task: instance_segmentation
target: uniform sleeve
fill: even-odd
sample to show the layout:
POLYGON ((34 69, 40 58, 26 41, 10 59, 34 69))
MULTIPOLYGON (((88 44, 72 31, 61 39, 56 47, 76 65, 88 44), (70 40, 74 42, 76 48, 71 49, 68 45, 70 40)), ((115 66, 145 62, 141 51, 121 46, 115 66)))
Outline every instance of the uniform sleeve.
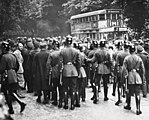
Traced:
POLYGON ((145 69, 144 64, 141 58, 140 61, 140 68, 142 72, 142 75, 145 76, 145 69))
POLYGON ((1 74, 5 71, 7 66, 7 62, 4 56, 1 58, 0 65, 0 74, 1 74))
POLYGON ((123 63, 122 72, 125 78, 125 76, 128 76, 128 72, 127 67, 128 69, 127 64, 127 58, 125 58, 123 63))

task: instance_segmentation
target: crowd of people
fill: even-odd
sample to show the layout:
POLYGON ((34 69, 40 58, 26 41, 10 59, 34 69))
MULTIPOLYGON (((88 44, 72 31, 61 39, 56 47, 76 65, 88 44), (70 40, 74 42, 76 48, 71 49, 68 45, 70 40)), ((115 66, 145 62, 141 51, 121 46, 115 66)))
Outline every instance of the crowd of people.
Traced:
POLYGON ((20 37, 15 40, 8 39, 1 42, 0 68, 1 80, 1 92, 3 92, 4 96, 9 109, 9 114, 14 114, 14 110, 12 104, 14 100, 18 102, 20 106, 20 112, 23 112, 27 104, 23 102, 21 98, 24 98, 21 91, 23 90, 27 90, 27 93, 34 93, 35 96, 37 96, 36 102, 41 104, 49 104, 49 101, 52 101, 52 104, 60 108, 69 109, 69 97, 70 99, 70 109, 73 110, 77 107, 81 107, 80 102, 85 102, 86 98, 86 88, 89 84, 91 87, 93 92, 93 96, 91 99, 95 105, 98 103, 101 90, 101 84, 103 84, 104 96, 104 101, 108 101, 108 85, 111 81, 113 84, 113 91, 112 95, 115 96, 116 91, 116 87, 117 89, 118 99, 115 105, 122 103, 121 97, 125 97, 127 105, 123 108, 129 110, 131 109, 131 96, 135 94, 136 104, 136 114, 138 115, 142 113, 140 108, 140 104, 141 90, 143 94, 143 97, 147 97, 147 93, 149 90, 148 84, 149 82, 149 66, 149 44, 145 43, 141 40, 135 41, 129 41, 125 40, 116 42, 114 41, 110 42, 105 40, 100 40, 86 41, 85 43, 73 41, 72 36, 67 36, 63 41, 58 38, 47 38, 43 39, 37 38, 26 38, 20 37))

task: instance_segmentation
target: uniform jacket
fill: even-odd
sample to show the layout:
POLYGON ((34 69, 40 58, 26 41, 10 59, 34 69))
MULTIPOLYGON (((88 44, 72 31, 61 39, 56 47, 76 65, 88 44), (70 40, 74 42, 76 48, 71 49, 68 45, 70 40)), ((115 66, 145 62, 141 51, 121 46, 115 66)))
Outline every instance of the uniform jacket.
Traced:
POLYGON ((35 69, 35 82, 34 89, 37 90, 48 90, 49 88, 49 81, 50 80, 46 79, 46 65, 49 54, 46 50, 41 50, 41 51, 36 54, 35 53, 34 65, 33 65, 35 69))
POLYGON ((51 76, 53 78, 59 78, 60 72, 60 50, 56 50, 52 52, 51 53, 48 58, 46 68, 47 66, 47 72, 48 74, 51 70, 52 71, 51 76))
MULTIPOLYGON (((97 49, 93 49, 95 50, 91 50, 88 55, 88 58, 93 58, 94 55, 97 49)), ((95 70, 97 65, 97 61, 95 62, 93 62, 91 66, 90 66, 93 71, 95 70)))
POLYGON ((142 84, 143 80, 142 82, 141 75, 142 77, 145 73, 145 70, 144 65, 142 60, 139 56, 135 54, 133 54, 126 56, 126 58, 124 60, 123 66, 124 70, 123 72, 127 75, 128 75, 128 84, 142 84), (138 68, 139 72, 137 70, 138 68))
POLYGON ((78 73, 80 69, 80 59, 78 50, 77 50, 74 48, 70 46, 66 46, 68 47, 63 48, 60 53, 61 61, 63 64, 63 77, 78 77, 78 73))
POLYGON ((99 49, 95 52, 94 56, 91 60, 91 62, 97 62, 98 64, 97 70, 97 74, 110 74, 111 70, 111 68, 107 66, 107 65, 102 62, 106 62, 104 61, 108 62, 111 66, 112 65, 112 61, 110 55, 106 49, 104 47, 103 49, 99 49))
MULTIPOLYGON (((116 59, 116 63, 115 70, 116 68, 116 73, 119 77, 124 78, 123 76, 124 76, 122 73, 122 69, 124 68, 122 68, 125 57, 129 55, 129 52, 123 51, 122 51, 118 53, 116 59)), ((124 79, 122 79, 120 80, 124 82, 124 79)))
POLYGON ((15 56, 11 53, 6 53, 8 54, 5 54, 2 56, 0 64, 1 64, 0 67, 0 72, 1 74, 5 72, 5 69, 8 73, 8 70, 14 70, 10 73, 12 73, 11 76, 12 77, 16 77, 14 78, 10 78, 9 73, 8 76, 8 83, 18 82, 17 81, 16 71, 18 71, 18 67, 19 68, 17 64, 17 60, 15 56))

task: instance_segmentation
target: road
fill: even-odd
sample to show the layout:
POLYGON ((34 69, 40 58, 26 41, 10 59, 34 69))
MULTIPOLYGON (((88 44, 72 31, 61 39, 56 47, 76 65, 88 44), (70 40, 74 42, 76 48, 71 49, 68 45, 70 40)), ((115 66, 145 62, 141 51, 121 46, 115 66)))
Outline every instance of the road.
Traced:
POLYGON ((142 96, 141 102, 141 106, 142 114, 140 115, 136 115, 136 111, 135 100, 133 96, 131 101, 132 105, 132 109, 130 111, 126 110, 123 108, 125 104, 125 100, 124 98, 122 99, 123 103, 118 106, 115 106, 115 102, 117 101, 117 96, 112 96, 112 86, 110 83, 109 88, 109 94, 108 92, 109 101, 103 101, 103 88, 101 88, 101 91, 98 104, 93 104, 91 100, 90 99, 92 96, 91 88, 87 88, 86 90, 87 94, 86 102, 84 103, 81 102, 81 106, 80 108, 76 108, 73 111, 69 109, 67 110, 62 109, 64 108, 59 109, 59 108, 54 106, 51 104, 44 105, 36 103, 36 97, 31 93, 26 93, 26 91, 25 90, 23 94, 27 97, 23 99, 21 99, 27 103, 27 104, 26 108, 24 112, 20 114, 19 112, 20 108, 19 109, 20 106, 16 103, 13 104, 15 112, 15 114, 11 116, 15 119, 13 120, 145 120, 149 119, 149 112, 148 114, 149 108, 149 93, 147 98, 143 98, 142 96))

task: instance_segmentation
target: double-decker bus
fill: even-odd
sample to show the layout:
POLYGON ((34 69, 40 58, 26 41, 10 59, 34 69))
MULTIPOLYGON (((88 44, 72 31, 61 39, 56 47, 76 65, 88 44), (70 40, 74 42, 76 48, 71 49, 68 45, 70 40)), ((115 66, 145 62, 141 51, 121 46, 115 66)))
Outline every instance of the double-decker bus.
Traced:
POLYGON ((128 36, 127 28, 124 22, 122 11, 121 9, 102 9, 104 10, 99 10, 91 12, 75 15, 71 16, 71 32, 72 36, 73 36, 80 39, 89 37, 89 38, 98 40, 103 39, 108 39, 106 40, 121 38, 125 38, 125 40, 128 36))

